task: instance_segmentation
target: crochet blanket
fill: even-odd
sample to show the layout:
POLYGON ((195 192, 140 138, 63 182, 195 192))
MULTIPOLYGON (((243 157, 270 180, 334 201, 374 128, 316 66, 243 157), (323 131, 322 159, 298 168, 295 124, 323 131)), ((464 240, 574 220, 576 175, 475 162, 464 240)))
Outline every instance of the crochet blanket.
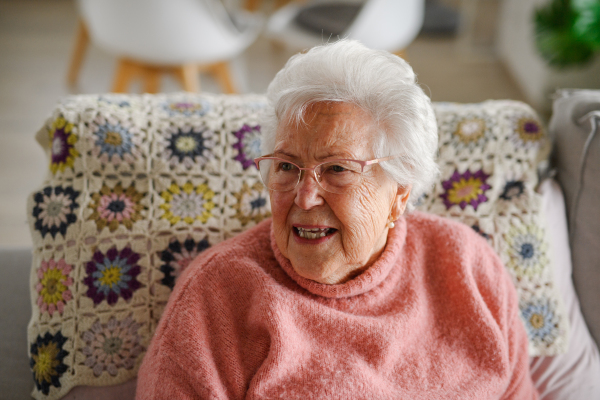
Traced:
MULTIPOLYGON (((260 155, 261 116, 267 104, 263 95, 236 96, 180 93, 169 95, 92 95, 67 97, 58 105, 36 138, 48 155, 49 168, 43 185, 28 198, 28 213, 34 248, 30 284, 33 315, 28 328, 30 363, 35 384, 32 395, 39 399, 58 399, 76 385, 112 385, 134 378, 177 277, 195 256, 207 248, 250 227, 270 216, 269 197, 251 160, 260 155)), ((549 145, 547 134, 533 111, 523 103, 508 101, 490 101, 478 104, 434 103, 439 126, 439 152, 440 178, 433 189, 420 198, 416 208, 464 222, 489 241, 504 262, 519 293, 521 316, 528 332, 530 355, 554 355, 566 350, 568 330, 566 314, 554 282, 539 195, 534 191, 538 182, 536 167, 547 157, 549 145)))

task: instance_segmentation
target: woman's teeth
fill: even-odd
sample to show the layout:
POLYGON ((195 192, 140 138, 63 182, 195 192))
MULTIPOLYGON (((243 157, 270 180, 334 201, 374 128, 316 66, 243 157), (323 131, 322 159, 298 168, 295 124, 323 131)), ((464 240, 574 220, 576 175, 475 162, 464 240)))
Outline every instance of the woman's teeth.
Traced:
POLYGON ((317 239, 323 237, 324 237, 329 233, 330 229, 331 228, 322 228, 324 229, 316 228, 307 229, 303 228, 296 228, 300 237, 310 239, 317 239))

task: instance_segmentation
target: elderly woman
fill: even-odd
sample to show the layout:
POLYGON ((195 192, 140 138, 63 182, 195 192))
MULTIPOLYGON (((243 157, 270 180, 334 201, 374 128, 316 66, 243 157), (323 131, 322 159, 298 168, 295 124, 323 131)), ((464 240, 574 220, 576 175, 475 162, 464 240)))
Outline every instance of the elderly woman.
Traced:
POLYGON ((373 51, 353 41, 341 41, 292 57, 267 89, 273 114, 263 134, 264 157, 255 159, 263 180, 269 189, 273 218, 203 253, 180 277, 138 374, 138 399, 268 399, 537 399, 529 373, 526 333, 518 316, 516 291, 494 251, 472 229, 446 219, 417 212, 404 213, 432 183, 437 171, 434 157, 437 146, 437 127, 430 101, 415 82, 414 73, 404 60, 382 51, 373 51))

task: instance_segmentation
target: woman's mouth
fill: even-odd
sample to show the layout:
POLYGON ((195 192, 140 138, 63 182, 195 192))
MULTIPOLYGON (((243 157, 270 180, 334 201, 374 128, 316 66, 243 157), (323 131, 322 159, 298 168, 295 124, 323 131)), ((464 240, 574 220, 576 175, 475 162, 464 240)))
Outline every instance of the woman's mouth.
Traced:
POLYGON ((295 234, 301 238, 306 239, 311 239, 311 240, 323 238, 327 236, 331 235, 337 231, 336 229, 332 228, 310 228, 294 227, 293 229, 295 234))

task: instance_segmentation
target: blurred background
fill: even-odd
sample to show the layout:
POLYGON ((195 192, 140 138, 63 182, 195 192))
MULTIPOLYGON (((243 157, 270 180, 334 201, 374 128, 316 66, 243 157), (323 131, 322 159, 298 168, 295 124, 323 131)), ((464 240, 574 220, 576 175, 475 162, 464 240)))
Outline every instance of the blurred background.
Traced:
POLYGON ((567 69, 554 67, 540 55, 535 42, 535 9, 551 2, 539 0, 391 0, 337 0, 334 9, 322 1, 246 0, 148 0, 146 4, 161 3, 162 11, 152 16, 140 0, 0 0, 0 247, 30 247, 31 243, 25 210, 27 195, 41 183, 49 162, 34 137, 59 99, 70 94, 106 93, 115 90, 133 93, 196 90, 208 92, 264 93, 270 81, 289 58, 305 46, 306 34, 320 41, 347 35, 349 26, 378 40, 395 30, 405 41, 380 46, 404 57, 414 69, 421 85, 434 101, 478 102, 490 99, 509 99, 527 101, 545 117, 550 113, 550 94, 558 87, 600 87, 600 63, 593 57, 567 69), (198 43, 199 51, 212 52, 210 67, 201 56, 186 61, 180 53, 191 43, 198 43), (168 20, 165 32, 158 32, 158 17, 168 20), (127 36, 150 29, 136 42, 127 36), (176 44, 166 41, 171 32, 176 36, 176 44), (383 34, 376 34, 385 24, 392 23, 383 34), (413 3, 413 9, 404 9, 404 3, 413 3), (382 8, 377 13, 375 3, 382 8))

